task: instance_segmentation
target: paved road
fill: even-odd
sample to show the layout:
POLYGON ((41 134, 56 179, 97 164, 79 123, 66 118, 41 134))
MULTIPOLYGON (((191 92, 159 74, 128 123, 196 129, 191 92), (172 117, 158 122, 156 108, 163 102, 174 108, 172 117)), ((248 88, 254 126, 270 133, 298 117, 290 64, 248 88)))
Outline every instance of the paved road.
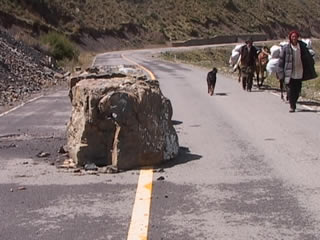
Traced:
MULTIPOLYGON (((163 167, 165 172, 154 172, 153 186, 148 237, 153 240, 208 239, 230 240, 269 239, 301 240, 320 239, 320 176, 318 172, 320 168, 320 135, 318 110, 299 105, 297 113, 288 113, 289 107, 274 94, 257 90, 250 93, 242 91, 235 79, 218 74, 215 96, 209 96, 206 92, 206 70, 181 64, 164 62, 150 56, 161 50, 147 51, 116 52, 98 56, 93 64, 115 64, 128 63, 120 54, 150 69, 159 81, 163 93, 172 101, 174 113, 173 117, 181 148, 180 156, 163 167), (165 177, 163 181, 156 180, 161 176, 165 177)), ((139 171, 130 171, 116 175, 82 176, 57 170, 50 162, 58 156, 57 151, 65 142, 65 127, 70 111, 67 93, 62 91, 39 99, 5 115, 0 117, 0 239, 126 239, 138 180, 139 171), (46 160, 35 157, 39 151, 48 151, 52 155, 46 160), (18 190, 22 185, 26 190, 18 190)))

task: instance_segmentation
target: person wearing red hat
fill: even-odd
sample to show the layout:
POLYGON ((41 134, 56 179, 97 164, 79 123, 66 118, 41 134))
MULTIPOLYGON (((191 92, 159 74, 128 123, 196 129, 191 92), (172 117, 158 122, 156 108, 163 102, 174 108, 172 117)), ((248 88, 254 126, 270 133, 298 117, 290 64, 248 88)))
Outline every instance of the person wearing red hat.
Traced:
POLYGON ((314 61, 305 43, 299 40, 300 34, 295 30, 290 32, 288 36, 289 40, 288 44, 283 46, 279 59, 279 68, 278 77, 283 80, 286 85, 287 89, 287 94, 290 105, 290 109, 289 112, 295 112, 296 108, 296 104, 300 95, 301 90, 302 86, 302 81, 312 79, 317 77, 314 67, 314 61))

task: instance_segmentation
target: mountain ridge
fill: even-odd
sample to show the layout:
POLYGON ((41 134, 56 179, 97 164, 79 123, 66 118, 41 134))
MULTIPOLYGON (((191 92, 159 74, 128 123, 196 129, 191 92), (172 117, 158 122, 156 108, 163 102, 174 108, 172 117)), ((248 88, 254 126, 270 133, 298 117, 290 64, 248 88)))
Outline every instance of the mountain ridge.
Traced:
POLYGON ((258 33, 266 34, 269 39, 277 39, 286 37, 288 32, 294 29, 300 31, 302 36, 308 38, 312 37, 320 38, 320 2, 316 0, 309 0, 307 4, 299 0, 284 1, 272 0, 267 1, 263 0, 218 0, 214 1, 206 0, 88 0, 0 0, 0 25, 13 32, 19 30, 29 37, 35 38, 49 31, 57 31, 66 35, 84 49, 93 50, 115 50, 127 48, 139 48, 152 44, 165 44, 175 41, 184 41, 194 38, 203 39, 218 35, 258 33))

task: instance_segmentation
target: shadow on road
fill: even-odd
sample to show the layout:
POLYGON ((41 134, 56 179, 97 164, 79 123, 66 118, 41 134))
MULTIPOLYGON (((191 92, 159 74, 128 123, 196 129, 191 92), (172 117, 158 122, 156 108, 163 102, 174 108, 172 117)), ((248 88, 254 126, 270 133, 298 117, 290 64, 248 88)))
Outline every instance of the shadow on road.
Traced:
POLYGON ((320 106, 320 102, 312 101, 313 100, 308 101, 310 100, 306 100, 304 101, 298 101, 298 104, 300 104, 308 106, 320 106))
POLYGON ((300 109, 296 111, 299 112, 306 112, 319 113, 320 111, 316 110, 303 109, 300 109))
POLYGON ((183 123, 182 121, 174 120, 172 120, 172 124, 175 125, 179 125, 183 123))
POLYGON ((228 96, 228 94, 226 93, 216 93, 213 95, 220 96, 228 96))
MULTIPOLYGON (((260 86, 260 90, 263 92, 264 91, 271 91, 279 93, 281 93, 281 90, 282 89, 274 87, 267 85, 262 85, 264 86, 260 86)), ((286 93, 285 88, 282 92, 283 92, 284 95, 286 93)))
POLYGON ((179 150, 178 156, 175 158, 165 163, 158 166, 158 168, 169 168, 173 167, 177 165, 186 163, 190 161, 199 160, 203 156, 191 153, 190 154, 189 148, 185 147, 180 147, 179 150))

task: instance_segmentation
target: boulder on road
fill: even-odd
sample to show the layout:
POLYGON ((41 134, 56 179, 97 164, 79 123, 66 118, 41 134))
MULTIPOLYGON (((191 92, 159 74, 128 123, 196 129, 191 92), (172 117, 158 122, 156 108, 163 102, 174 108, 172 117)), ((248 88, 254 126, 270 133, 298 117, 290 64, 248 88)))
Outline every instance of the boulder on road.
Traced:
POLYGON ((67 129, 67 138, 69 155, 74 160, 77 165, 82 166, 89 163, 93 163, 99 166, 113 165, 121 170, 126 170, 138 167, 154 165, 173 158, 178 154, 179 147, 177 134, 172 124, 172 108, 170 100, 163 96, 157 80, 149 80, 145 77, 115 73, 117 74, 103 75, 100 71, 94 75, 90 73, 88 78, 73 76, 78 80, 70 81, 73 85, 71 90, 72 108, 72 114, 67 129))

